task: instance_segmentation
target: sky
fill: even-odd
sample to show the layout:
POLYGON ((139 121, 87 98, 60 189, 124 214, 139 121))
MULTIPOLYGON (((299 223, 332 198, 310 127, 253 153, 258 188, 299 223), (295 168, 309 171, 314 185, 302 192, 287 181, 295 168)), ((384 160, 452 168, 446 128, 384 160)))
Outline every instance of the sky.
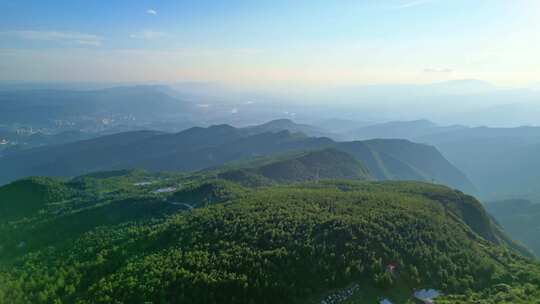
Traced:
POLYGON ((159 82, 209 81, 241 86, 302 85, 323 86, 400 83, 425 83, 457 79, 480 79, 502 85, 525 86, 540 82, 540 0, 304 0, 247 0, 243 1, 187 0, 156 1, 138 0, 48 1, 0 0, 0 80, 37 81, 76 81, 159 82))

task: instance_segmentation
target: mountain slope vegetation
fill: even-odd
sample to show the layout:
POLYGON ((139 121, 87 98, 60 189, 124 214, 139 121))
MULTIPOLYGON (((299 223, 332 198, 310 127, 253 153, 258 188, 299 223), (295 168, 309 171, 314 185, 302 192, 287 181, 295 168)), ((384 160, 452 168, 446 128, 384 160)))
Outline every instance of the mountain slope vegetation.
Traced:
POLYGON ((361 163, 347 153, 331 148, 322 150, 304 153, 281 160, 271 161, 269 163, 249 168, 235 169, 223 172, 218 175, 220 178, 229 179, 234 181, 248 184, 254 181, 262 181, 264 180, 280 182, 294 182, 314 180, 335 179, 347 179, 366 180, 371 179, 369 172, 361 163))
POLYGON ((381 180, 406 180, 433 181, 451 186, 473 194, 474 186, 435 149, 403 140, 390 140, 346 142, 336 142, 326 137, 311 137, 289 131, 267 132, 256 134, 226 125, 218 125, 207 128, 193 128, 174 134, 146 131, 130 132, 101 137, 91 140, 29 150, 0 158, 0 166, 6 169, 0 172, 0 183, 5 183, 17 178, 34 175, 59 176, 75 176, 95 171, 140 168, 155 171, 194 171, 219 166, 232 161, 275 155, 280 153, 297 152, 333 148, 348 153, 368 169, 374 178, 381 180))
MULTIPOLYGON (((17 251, 0 259, 0 298, 12 303, 48 303, 56 301, 86 303, 138 303, 142 302, 199 303, 309 303, 310 299, 358 282, 361 288, 355 296, 370 303, 382 296, 391 298, 396 303, 406 303, 415 288, 435 288, 446 293, 445 303, 461 303, 472 297, 490 298, 499 284, 506 284, 507 294, 526 286, 532 300, 540 282, 540 266, 510 248, 511 244, 497 237, 500 233, 477 201, 457 191, 438 185, 410 182, 386 182, 320 181, 315 183, 249 188, 217 180, 197 180, 196 176, 155 175, 142 172, 125 172, 79 177, 64 184, 79 191, 84 201, 64 202, 64 207, 74 207, 63 212, 39 212, 29 223, 42 233, 25 233, 27 245, 22 248, 2 249, 17 251), (53 243, 40 243, 47 233, 57 234, 66 218, 70 226, 84 219, 84 223, 97 223, 82 229, 63 229, 65 233, 53 243), (154 189, 172 184, 185 184, 181 189, 169 194, 155 194, 154 189), (177 207, 175 202, 202 202, 190 210, 177 207), (394 296, 393 289, 408 290, 409 297, 394 296), (141 204, 146 206, 143 213, 133 212, 141 204), (470 289, 478 293, 465 295, 462 291, 470 289), (396 267, 396 272, 387 270, 390 264, 396 267), (148 180, 143 186, 133 181, 148 180)), ((25 228, 7 225, 15 232, 25 228)))
POLYGON ((537 157, 540 152, 540 127, 534 126, 526 126, 509 128, 493 127, 469 127, 456 125, 452 126, 441 126, 426 120, 407 121, 376 124, 358 129, 342 135, 346 138, 353 139, 392 138, 399 138, 435 146, 450 162, 467 175, 478 190, 478 194, 488 200, 498 200, 512 198, 536 199, 538 195, 538 185, 536 181, 540 178, 540 164, 537 157))
POLYGON ((0 188, 0 221, 2 221, 31 215, 41 209, 47 204, 62 201, 73 195, 73 193, 63 182, 51 178, 41 177, 31 177, 33 178, 22 179, 0 188))
POLYGON ((289 119, 276 119, 262 124, 244 128, 244 130, 250 133, 255 134, 263 133, 268 132, 277 132, 286 130, 292 133, 301 133, 305 134, 309 136, 318 137, 329 137, 333 138, 334 134, 331 133, 322 128, 306 124, 299 124, 289 119))

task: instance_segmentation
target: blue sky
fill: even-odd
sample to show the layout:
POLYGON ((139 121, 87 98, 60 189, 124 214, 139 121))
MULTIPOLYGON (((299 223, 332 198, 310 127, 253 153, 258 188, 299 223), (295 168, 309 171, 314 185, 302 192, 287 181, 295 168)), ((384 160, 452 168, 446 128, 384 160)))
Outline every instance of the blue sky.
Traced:
POLYGON ((2 0, 0 4, 0 80, 113 81, 215 81, 239 85, 271 85, 278 84, 329 85, 380 83, 417 83, 466 78, 476 78, 507 85, 524 85, 540 81, 540 7, 539 0, 379 0, 375 1, 349 0, 308 0, 154 1, 40 1, 2 0))

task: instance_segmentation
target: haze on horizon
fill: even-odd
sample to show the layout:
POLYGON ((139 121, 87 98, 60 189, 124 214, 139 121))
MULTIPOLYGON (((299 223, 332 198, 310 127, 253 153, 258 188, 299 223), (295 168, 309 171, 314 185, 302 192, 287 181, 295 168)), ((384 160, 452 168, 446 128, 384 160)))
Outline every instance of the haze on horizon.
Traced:
POLYGON ((299 86, 318 87, 374 84, 439 82, 457 79, 479 79, 503 86, 528 87, 537 85, 540 68, 540 2, 536 0, 447 1, 441 0, 327 1, 175 1, 9 1, 0 2, 0 80, 43 81, 183 82, 188 81, 220 82, 228 85, 248 87, 299 86))
POLYGON ((465 303, 540 304, 540 0, 0 0, 0 304, 98 303, 283 304, 356 304, 465 303))

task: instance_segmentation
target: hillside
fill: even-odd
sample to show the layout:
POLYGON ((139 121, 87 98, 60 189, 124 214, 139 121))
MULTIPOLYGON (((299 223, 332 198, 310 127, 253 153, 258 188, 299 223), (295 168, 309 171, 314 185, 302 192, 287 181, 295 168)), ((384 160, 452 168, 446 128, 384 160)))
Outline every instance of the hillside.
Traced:
POLYGON ((469 193, 474 193, 474 186, 436 150, 430 147, 401 140, 384 140, 373 142, 336 142, 328 138, 320 137, 309 137, 302 134, 285 131, 250 134, 244 130, 225 125, 218 125, 207 128, 193 128, 174 134, 149 131, 128 132, 62 145, 32 149, 0 158, 0 167, 5 168, 0 174, 0 183, 5 183, 21 177, 36 175, 57 176, 74 176, 95 171, 139 168, 155 171, 193 171, 220 166, 229 162, 258 157, 270 156, 282 153, 295 152, 333 148, 348 153, 363 165, 377 180, 406 180, 433 181, 458 188, 469 193), (404 154, 399 151, 409 151, 404 154))
POLYGON ((0 222, 6 221, 12 219, 31 215, 43 208, 48 204, 62 201, 72 196, 74 193, 69 189, 60 181, 54 179, 42 177, 33 177, 31 178, 23 179, 4 186, 0 186, 0 222))
POLYGON ((494 200, 519 197, 532 198, 538 195, 537 181, 539 177, 540 163, 537 156, 540 152, 540 128, 536 127, 502 128, 495 128, 480 127, 441 133, 437 135, 418 138, 418 142, 427 142, 437 147, 453 164, 462 169, 478 188, 483 198, 494 200))
POLYGON ((257 167, 232 170, 223 172, 218 175, 220 178, 229 179, 234 181, 248 184, 266 179, 278 182, 294 182, 314 180, 335 179, 346 179, 367 180, 371 179, 368 170, 364 168, 362 164, 347 153, 330 148, 322 150, 304 153, 300 155, 296 155, 283 160, 274 161, 257 167))
POLYGON ((471 194, 477 193, 475 187, 462 172, 456 168, 442 156, 436 148, 427 145, 419 144, 404 140, 379 139, 373 140, 339 143, 338 148, 352 155, 363 163, 376 180, 413 180, 444 184, 471 194))
POLYGON ((538 238, 538 233, 540 230, 540 204, 534 203, 527 200, 523 200, 513 199, 486 203, 486 209, 495 217, 497 221, 514 239, 519 241, 529 248, 538 256, 540 256, 540 238, 538 238))
POLYGON ((208 206, 209 205, 223 203, 227 201, 245 196, 248 190, 235 183, 219 179, 212 180, 206 180, 193 184, 188 185, 175 192, 171 195, 170 200, 177 204, 187 204, 195 208, 208 206))
POLYGON ((88 303, 132 302, 212 303, 318 303, 332 294, 355 284, 359 286, 348 297, 352 300, 371 303, 385 297, 398 304, 411 300, 413 289, 435 288, 444 292, 446 303, 464 303, 473 298, 486 298, 517 293, 524 304, 539 295, 540 265, 513 253, 506 241, 496 238, 500 233, 477 200, 442 186, 410 182, 344 182, 324 181, 309 184, 251 189, 220 181, 195 181, 189 176, 167 176, 167 180, 187 184, 185 188, 168 196, 145 194, 146 202, 141 198, 144 192, 160 186, 161 177, 136 172, 125 175, 110 174, 78 178, 66 184, 88 193, 113 193, 122 203, 112 197, 93 206, 58 215, 40 214, 49 223, 38 227, 41 234, 27 234, 26 244, 10 262, 0 259, 0 298, 12 302, 48 303, 53 301, 88 303), (83 223, 98 222, 100 226, 88 226, 84 229, 66 230, 53 246, 38 243, 49 234, 57 234, 66 223, 74 224, 76 219, 85 219, 83 223), (202 204, 188 212, 180 208, 173 209, 176 200, 184 200, 214 203, 202 204), (129 212, 141 204, 154 209, 153 213, 129 212), (134 186, 132 180, 149 180, 150 185, 134 186), (476 291, 466 295, 462 292, 469 289, 476 291), (387 265, 394 265, 395 270, 389 271, 387 265), (522 288, 528 288, 526 293, 520 293, 522 288))
POLYGON ((119 224, 128 221, 156 218, 185 208, 172 204, 163 199, 163 195, 154 191, 175 186, 182 176, 160 174, 150 174, 143 171, 116 171, 114 172, 102 172, 78 177, 65 181, 41 177, 35 177, 16 181, 0 188, 0 263, 29 251, 61 244, 67 239, 75 237, 99 226, 119 224))
POLYGON ((3 169, 0 175, 0 184, 8 182, 21 177, 38 175, 41 176, 75 176, 95 171, 111 170, 115 168, 114 164, 121 162, 127 158, 135 158, 139 156, 133 149, 137 147, 138 143, 148 141, 161 134, 160 132, 150 131, 134 131, 105 136, 83 141, 79 141, 62 145, 48 146, 26 150, 8 155, 0 158, 0 165, 3 169))
POLYGON ((533 199, 539 195, 536 182, 540 176, 540 163, 537 156, 540 152, 540 127, 532 126, 525 126, 509 128, 493 127, 468 127, 456 125, 443 126, 424 120, 417 121, 400 121, 377 124, 362 127, 349 132, 342 131, 341 136, 351 139, 396 138, 409 140, 414 142, 432 145, 450 162, 466 175, 476 187, 478 195, 487 200, 497 200, 511 198, 520 198, 533 199))

